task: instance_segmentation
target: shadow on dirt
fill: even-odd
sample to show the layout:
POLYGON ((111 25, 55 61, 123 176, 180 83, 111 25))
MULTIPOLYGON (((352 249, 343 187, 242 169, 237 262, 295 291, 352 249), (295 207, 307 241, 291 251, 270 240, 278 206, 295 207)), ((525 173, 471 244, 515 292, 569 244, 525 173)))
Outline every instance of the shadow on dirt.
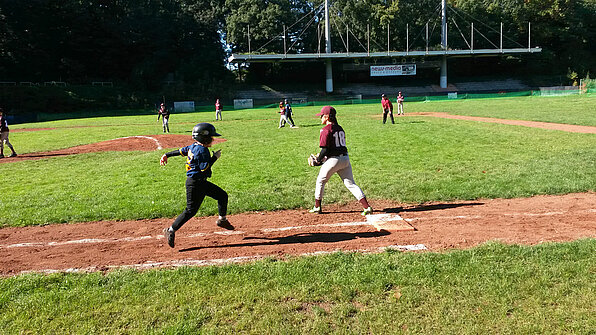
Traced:
POLYGON ((178 250, 182 252, 194 251, 202 249, 240 247, 249 247, 269 245, 301 244, 308 243, 332 243, 356 239, 359 238, 375 238, 392 234, 385 230, 381 230, 374 232, 344 233, 308 233, 296 234, 288 236, 275 238, 261 237, 245 237, 244 240, 266 240, 262 242, 253 242, 230 244, 213 246, 195 247, 178 250))
POLYGON ((414 212, 418 212, 437 210, 441 210, 466 206, 475 206, 484 205, 484 203, 461 203, 459 204, 443 204, 423 205, 410 208, 399 207, 391 208, 385 208, 383 211, 387 213, 414 212))

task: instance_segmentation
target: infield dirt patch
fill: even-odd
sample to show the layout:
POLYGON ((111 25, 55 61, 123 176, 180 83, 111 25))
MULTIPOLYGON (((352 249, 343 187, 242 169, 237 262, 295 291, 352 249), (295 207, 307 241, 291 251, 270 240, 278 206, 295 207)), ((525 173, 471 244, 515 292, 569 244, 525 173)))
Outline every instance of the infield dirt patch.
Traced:
MULTIPOLYGON (((7 157, 0 160, 0 163, 7 163, 24 160, 35 160, 53 157, 89 153, 93 152, 116 151, 151 151, 169 148, 180 148, 193 143, 192 137, 188 135, 183 135, 168 134, 164 135, 153 135, 131 136, 95 143, 78 146, 54 151, 20 154, 16 157, 11 158, 7 157)), ((219 143, 225 141, 225 139, 219 138, 215 138, 213 143, 219 143)))
POLYGON ((247 261, 262 258, 346 251, 378 252, 387 248, 410 248, 437 251, 459 248, 469 248, 493 240, 505 243, 531 245, 546 242, 557 242, 596 237, 596 192, 555 196, 541 196, 519 199, 499 199, 453 202, 437 202, 414 205, 383 201, 371 201, 376 213, 391 216, 400 227, 412 227, 399 230, 379 229, 362 217, 358 203, 324 206, 325 213, 320 215, 312 214, 304 210, 247 213, 228 216, 236 229, 230 232, 215 226, 216 217, 197 217, 192 219, 177 232, 175 249, 169 248, 162 234, 162 229, 170 225, 174 218, 130 221, 107 221, 71 224, 57 224, 34 227, 0 229, 0 275, 7 276, 33 271, 48 273, 58 271, 103 271, 121 267, 129 267, 139 269, 188 265, 192 266, 247 261))

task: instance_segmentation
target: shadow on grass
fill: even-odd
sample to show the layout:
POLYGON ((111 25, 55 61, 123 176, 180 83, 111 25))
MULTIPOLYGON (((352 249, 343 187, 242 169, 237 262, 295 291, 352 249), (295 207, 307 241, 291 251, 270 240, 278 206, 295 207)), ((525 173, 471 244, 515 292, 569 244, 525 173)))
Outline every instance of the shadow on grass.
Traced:
POLYGON ((391 208, 385 208, 383 211, 387 213, 413 212, 417 212, 437 210, 441 210, 445 209, 456 208, 466 206, 473 206, 484 205, 484 203, 462 203, 460 204, 443 204, 423 205, 410 208, 399 207, 391 208))
POLYGON ((230 244, 213 246, 195 247, 182 249, 178 252, 185 252, 194 251, 202 249, 240 247, 250 247, 272 245, 299 244, 310 243, 332 243, 351 240, 359 238, 375 238, 392 234, 384 229, 379 231, 371 232, 345 233, 341 232, 337 233, 304 233, 281 237, 272 238, 264 237, 245 237, 244 240, 265 240, 261 242, 251 242, 230 244))

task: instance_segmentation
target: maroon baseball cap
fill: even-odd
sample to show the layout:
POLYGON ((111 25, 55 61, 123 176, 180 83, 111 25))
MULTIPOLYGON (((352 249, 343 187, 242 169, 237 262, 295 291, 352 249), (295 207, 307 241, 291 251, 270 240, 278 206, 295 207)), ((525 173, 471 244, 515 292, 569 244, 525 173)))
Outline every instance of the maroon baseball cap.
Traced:
POLYGON ((321 110, 321 112, 317 114, 316 115, 316 116, 329 115, 334 116, 336 115, 336 111, 334 107, 330 106, 324 106, 321 110))

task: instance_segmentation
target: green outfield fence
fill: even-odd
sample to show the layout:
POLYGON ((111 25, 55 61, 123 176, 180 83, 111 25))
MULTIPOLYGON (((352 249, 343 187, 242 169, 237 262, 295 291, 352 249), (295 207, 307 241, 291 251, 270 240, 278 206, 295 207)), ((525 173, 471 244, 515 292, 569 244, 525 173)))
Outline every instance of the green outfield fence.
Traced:
MULTIPOLYGON (((486 93, 463 93, 428 96, 420 96, 406 97, 404 102, 421 102, 475 99, 508 98, 515 97, 534 96, 538 97, 545 96, 557 96, 583 94, 587 94, 591 96, 596 92, 596 87, 589 88, 582 92, 578 86, 573 89, 552 89, 534 90, 514 92, 486 93)), ((325 100, 311 101, 304 103, 292 104, 293 107, 312 106, 338 105, 359 104, 370 104, 377 103, 381 100, 378 98, 372 99, 354 99, 332 100, 325 100)), ((261 105, 253 108, 274 108, 278 107, 278 103, 261 105)), ((227 108, 234 109, 231 106, 227 108)))
MULTIPOLYGON (((416 96, 409 96, 405 98, 405 102, 419 102, 442 101, 469 99, 481 99, 504 98, 531 96, 541 97, 542 96, 557 96, 582 94, 590 96, 596 96, 596 80, 592 79, 582 79, 580 86, 541 88, 541 90, 534 90, 514 92, 484 93, 446 93, 442 95, 416 96)), ((64 119, 87 118, 110 116, 143 115, 157 115, 153 108, 146 109, 127 109, 104 111, 86 111, 82 110, 77 112, 59 113, 34 113, 15 115, 8 115, 9 123, 14 124, 19 123, 40 122, 64 119)), ((314 99, 305 103, 292 103, 293 107, 336 105, 363 104, 371 104, 380 102, 380 98, 368 99, 354 99, 347 96, 342 96, 342 98, 332 99, 314 99)), ((190 112, 214 112, 214 105, 211 103, 203 105, 195 105, 195 110, 190 112)), ((255 104, 253 108, 278 108, 279 102, 274 103, 269 103, 255 104)), ((224 112, 234 110, 234 105, 223 105, 224 112)), ((189 112, 178 112, 174 111, 174 114, 189 113, 189 112)))

